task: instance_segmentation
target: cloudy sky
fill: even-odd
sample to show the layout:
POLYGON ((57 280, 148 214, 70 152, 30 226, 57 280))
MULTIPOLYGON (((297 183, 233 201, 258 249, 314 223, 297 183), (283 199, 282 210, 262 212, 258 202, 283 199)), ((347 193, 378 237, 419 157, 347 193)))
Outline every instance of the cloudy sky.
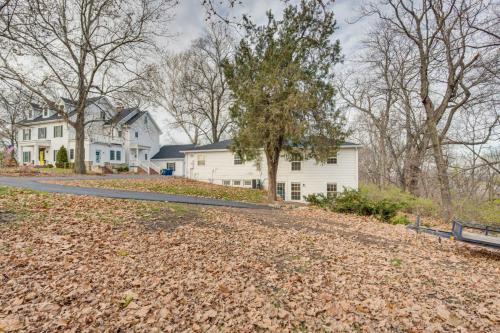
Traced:
MULTIPOLYGON (((175 12, 175 17, 171 23, 170 30, 174 36, 168 43, 167 48, 174 52, 182 51, 190 45, 191 41, 201 35, 207 23, 207 14, 205 9, 201 4, 202 0, 180 0, 175 12)), ((354 24, 350 24, 357 15, 358 9, 362 0, 337 0, 333 6, 337 21, 338 27, 335 37, 340 40, 342 51, 345 57, 345 65, 348 65, 350 61, 354 56, 361 40, 370 26, 369 20, 365 19, 354 24)), ((266 13, 270 8, 276 17, 280 17, 285 4, 279 0, 244 0, 242 5, 239 5, 225 14, 230 18, 240 19, 243 13, 250 15, 256 24, 264 24, 266 19, 266 13)), ((167 144, 173 142, 172 135, 175 139, 176 143, 185 143, 188 139, 181 133, 176 133, 169 136, 167 132, 162 137, 162 143, 167 144)), ((164 128, 167 121, 165 115, 157 113, 156 117, 160 123, 160 126, 164 128)))

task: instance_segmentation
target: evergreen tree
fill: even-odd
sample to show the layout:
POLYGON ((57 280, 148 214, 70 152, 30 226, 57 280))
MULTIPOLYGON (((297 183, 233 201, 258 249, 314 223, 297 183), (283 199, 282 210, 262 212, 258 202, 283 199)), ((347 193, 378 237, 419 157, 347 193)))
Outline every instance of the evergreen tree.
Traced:
POLYGON ((303 1, 298 6, 290 5, 285 9, 282 20, 277 20, 269 11, 267 25, 257 26, 244 16, 246 35, 239 44, 233 62, 224 64, 226 76, 235 99, 231 112, 235 125, 233 150, 246 160, 259 159, 263 150, 267 161, 268 173, 268 196, 270 200, 276 200, 276 180, 279 157, 284 152, 289 154, 298 153, 305 158, 314 158, 322 163, 330 156, 334 154, 345 137, 343 129, 343 119, 335 107, 333 98, 335 93, 332 83, 333 74, 332 67, 341 60, 339 42, 331 40, 336 27, 333 13, 318 0, 303 1))
POLYGON ((68 157, 66 147, 65 149, 64 144, 58 151, 56 157, 56 167, 60 168, 64 168, 67 165, 68 161, 68 157))

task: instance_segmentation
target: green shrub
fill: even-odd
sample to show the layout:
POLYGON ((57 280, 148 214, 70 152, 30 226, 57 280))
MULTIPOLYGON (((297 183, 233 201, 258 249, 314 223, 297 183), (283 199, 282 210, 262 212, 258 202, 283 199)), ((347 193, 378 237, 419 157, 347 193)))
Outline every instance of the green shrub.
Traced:
POLYGON ((117 168, 116 167, 117 172, 127 172, 129 171, 129 167, 127 166, 121 166, 117 168))
POLYGON ((374 214, 376 218, 382 221, 387 222, 388 222, 395 217, 402 206, 401 203, 396 202, 392 202, 386 199, 382 200, 374 203, 374 214))
POLYGON ((309 203, 314 206, 317 206, 322 208, 326 208, 331 205, 332 201, 331 198, 327 198, 324 194, 320 193, 318 194, 311 194, 304 197, 305 201, 309 203))
POLYGON ((372 202, 364 195, 358 190, 345 190, 341 193, 334 199, 332 206, 333 210, 342 213, 351 213, 368 216, 373 215, 375 211, 375 207, 373 202, 372 202))
POLYGON ((48 163, 47 168, 53 168, 54 167, 53 164, 49 164, 48 163))
POLYGON ((66 148, 64 146, 61 146, 57 153, 56 158, 56 167, 59 168, 64 168, 68 162, 68 157, 66 148))
POLYGON ((393 217, 392 217, 389 222, 392 224, 396 225, 400 224, 401 225, 406 225, 411 224, 411 222, 406 216, 402 215, 397 215, 393 217))

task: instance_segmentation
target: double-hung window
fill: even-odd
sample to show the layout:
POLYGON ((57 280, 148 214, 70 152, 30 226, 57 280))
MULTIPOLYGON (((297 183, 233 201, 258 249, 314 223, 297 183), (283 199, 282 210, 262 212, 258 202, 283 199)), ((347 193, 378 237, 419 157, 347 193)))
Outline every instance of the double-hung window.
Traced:
POLYGON ((175 171, 175 167, 176 163, 174 162, 167 162, 166 164, 166 168, 170 170, 175 171))
POLYGON ((114 150, 110 150, 110 161, 114 161, 115 159, 115 152, 114 150))
POLYGON ((292 182, 291 185, 291 199, 294 200, 300 200, 301 198, 301 183, 297 182, 292 182))
POLYGON ((54 132, 54 133, 53 137, 55 138, 59 137, 63 137, 63 126, 61 125, 57 125, 59 126, 54 126, 53 130, 54 132))
POLYGON ((72 160, 74 159, 74 149, 70 149, 69 153, 70 157, 69 156, 70 160, 72 160))
POLYGON ((233 186, 241 186, 241 180, 233 180, 233 186))
POLYGON ((46 127, 42 128, 38 128, 38 139, 46 139, 47 129, 46 127))
POLYGON ((23 152, 23 163, 31 163, 31 153, 30 151, 27 151, 23 152))
POLYGON ((328 157, 327 160, 327 164, 337 164, 338 159, 337 158, 337 154, 334 155, 336 156, 328 157))
POLYGON ((31 140, 31 129, 23 129, 23 140, 31 140))
POLYGON ((337 184, 335 183, 327 183, 327 197, 330 198, 335 198, 337 195, 337 184))
POLYGON ((239 154, 234 154, 234 165, 242 165, 243 163, 243 162, 239 154))
POLYGON ((121 161, 121 152, 122 151, 118 150, 116 152, 116 161, 121 161))
POLYGON ((302 159, 300 154, 292 154, 291 159, 291 170, 294 171, 300 171, 301 169, 301 163, 302 159))
POLYGON ((135 138, 138 138, 139 136, 139 132, 137 131, 135 131, 135 138))
POLYGON ((223 179, 222 184, 226 186, 230 186, 231 185, 231 181, 229 180, 224 180, 223 179))
POLYGON ((200 154, 198 155, 197 156, 197 165, 200 166, 205 166, 205 155, 200 154))

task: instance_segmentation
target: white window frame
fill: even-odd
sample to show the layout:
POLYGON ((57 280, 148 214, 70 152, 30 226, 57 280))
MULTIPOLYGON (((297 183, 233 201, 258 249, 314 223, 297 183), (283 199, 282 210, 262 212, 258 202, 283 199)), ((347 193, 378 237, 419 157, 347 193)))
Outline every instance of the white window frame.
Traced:
POLYGON ((302 184, 299 182, 291 182, 291 190, 290 192, 291 196, 291 200, 296 201, 300 201, 301 199, 301 190, 302 184), (297 186, 298 188, 298 200, 296 195, 297 193, 297 186), (294 188, 295 186, 295 190, 294 188))
POLYGON ((240 154, 234 154, 233 164, 236 165, 242 165, 243 163, 243 161, 239 155, 240 154))
POLYGON ((38 129, 38 139, 46 139, 47 137, 47 128, 45 127, 41 127, 39 128, 38 129), (41 136, 41 134, 43 131, 43 136, 41 136))
POLYGON ((338 192, 338 190, 337 183, 327 183, 327 187, 326 191, 328 199, 329 198, 335 198, 337 196, 338 192), (330 186, 333 186, 333 189, 330 189, 330 186))
POLYGON ((42 116, 43 118, 47 118, 49 115, 48 108, 44 108, 42 112, 42 116))
POLYGON ((24 141, 31 140, 31 129, 23 129, 23 139, 24 141))
POLYGON ((31 151, 23 151, 23 163, 31 163, 32 159, 31 161, 31 151))
POLYGON ((110 161, 114 161, 115 159, 115 150, 110 150, 110 161))
POLYGON ((137 131, 136 130, 134 135, 136 136, 134 137, 138 139, 139 137, 139 132, 137 131))
POLYGON ((276 185, 276 192, 277 196, 281 197, 284 200, 286 200, 285 195, 286 197, 286 183, 284 182, 277 182, 276 185), (283 195, 282 197, 279 193, 279 188, 281 184, 282 186, 283 191, 283 195))
POLYGON ((234 187, 235 186, 239 186, 237 187, 241 186, 241 180, 234 180, 232 182, 234 187))
POLYGON ((70 160, 74 160, 74 149, 72 148, 70 149, 69 150, 69 158, 70 160))
POLYGON ((203 154, 198 154, 197 157, 197 166, 205 166, 206 164, 205 155, 203 154))
POLYGON ((301 169, 302 157, 299 155, 301 154, 292 154, 290 164, 291 162, 291 171, 301 171, 301 169))
POLYGON ((226 186, 230 186, 231 185, 231 181, 229 180, 222 180, 222 185, 226 186))
POLYGON ((250 186, 251 188, 252 184, 252 180, 244 180, 244 186, 250 186))
POLYGON ((63 125, 58 125, 53 127, 53 136, 54 138, 63 137, 63 125), (60 129, 60 133, 56 133, 58 132, 57 129, 60 129))
POLYGON ((115 160, 117 161, 121 161, 121 152, 120 150, 116 150, 115 153, 115 160))
POLYGON ((338 154, 334 154, 336 155, 327 158, 327 164, 331 165, 335 165, 338 164, 338 154))

